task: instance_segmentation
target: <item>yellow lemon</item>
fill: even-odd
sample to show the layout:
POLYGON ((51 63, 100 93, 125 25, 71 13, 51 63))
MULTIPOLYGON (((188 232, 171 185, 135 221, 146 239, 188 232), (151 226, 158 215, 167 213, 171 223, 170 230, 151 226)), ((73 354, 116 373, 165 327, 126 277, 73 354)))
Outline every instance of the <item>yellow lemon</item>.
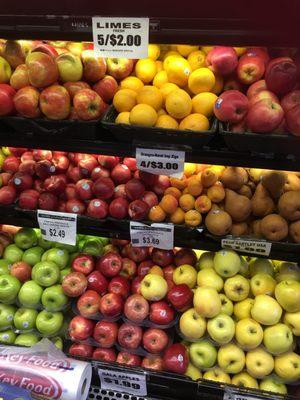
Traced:
POLYGON ((164 110, 166 109, 161 108, 161 109, 157 111, 157 115, 159 116, 163 115, 167 115, 166 111, 164 110))
POLYGON ((168 94, 175 90, 179 89, 180 88, 176 85, 172 83, 166 83, 161 86, 160 90, 163 96, 164 101, 165 101, 168 94))
POLYGON ((192 51, 194 52, 190 53, 187 59, 191 67, 192 71, 205 66, 205 62, 206 56, 204 52, 200 50, 196 51, 192 51))
POLYGON ((163 71, 163 62, 159 60, 156 60, 157 73, 160 73, 158 72, 163 71))
POLYGON ((215 84, 215 78, 214 74, 210 69, 206 68, 201 68, 197 69, 191 73, 188 80, 188 84, 189 88, 192 92, 192 93, 197 94, 203 92, 208 92, 212 90, 215 84))
POLYGON ((203 92, 198 94, 192 98, 192 109, 193 113, 203 114, 207 117, 211 117, 213 114, 213 108, 215 103, 218 98, 219 97, 215 94, 210 92, 203 92))
POLYGON ((154 126, 157 120, 157 114, 154 108, 147 104, 139 104, 135 106, 134 106, 130 113, 130 117, 129 118, 130 124, 135 125, 139 125, 151 127, 154 126))
POLYGON ((167 112, 174 118, 179 119, 181 119, 187 116, 191 113, 192 107, 192 101, 190 97, 185 91, 181 89, 177 89, 168 94, 166 98, 166 102, 165 103, 167 112))
POLYGON ((156 124, 155 125, 156 127, 172 129, 178 129, 178 123, 175 119, 168 115, 160 115, 157 120, 156 124))
POLYGON ((130 124, 129 120, 130 112, 126 111, 127 112, 121 112, 116 118, 115 122, 117 123, 126 124, 130 124))
POLYGON ((144 84, 141 80, 136 77, 132 76, 128 76, 120 82, 120 88, 123 89, 129 89, 133 90, 137 92, 144 86, 144 84))
POLYGON ((201 50, 206 54, 210 53, 208 52, 210 51, 216 46, 201 46, 201 50))
POLYGON ((163 61, 164 61, 170 56, 176 56, 181 57, 180 53, 178 51, 174 50, 170 50, 166 52, 163 57, 163 61))
POLYGON ((187 60, 183 58, 175 57, 177 56, 172 56, 170 61, 167 65, 165 69, 166 73, 167 73, 168 81, 177 85, 181 87, 183 87, 187 84, 189 77, 191 73, 191 68, 187 60))
POLYGON ((224 80, 222 76, 220 75, 215 74, 215 84, 211 91, 214 93, 218 95, 222 92, 224 84, 224 80))
POLYGON ((205 115, 194 113, 189 115, 182 120, 179 125, 179 129, 185 130, 200 131, 205 131, 209 129, 209 121, 205 115))
POLYGON ((163 84, 168 82, 168 79, 166 71, 159 71, 155 76, 153 80, 153 85, 157 87, 158 88, 160 88, 163 84))
POLYGON ((198 50, 199 48, 199 46, 191 45, 177 45, 177 50, 182 56, 186 57, 191 53, 198 50))
POLYGON ((157 111, 162 108, 163 102, 163 98, 162 94, 158 88, 154 86, 146 85, 139 91, 137 95, 136 100, 138 104, 147 104, 154 108, 157 111))
POLYGON ((153 60, 157 60, 159 58, 160 54, 160 46, 155 44, 149 44, 148 47, 148 58, 151 58, 153 60))
POLYGON ((113 104, 116 109, 118 112, 131 111, 131 110, 136 104, 136 99, 137 93, 134 91, 130 89, 120 89, 115 95, 113 99, 113 104))
POLYGON ((247 50, 247 48, 245 47, 234 47, 234 48, 236 52, 238 57, 242 56, 247 50))
POLYGON ((156 62, 150 58, 147 58, 143 59, 139 59, 136 64, 135 67, 135 73, 137 77, 145 83, 151 83, 153 79, 157 72, 156 62))

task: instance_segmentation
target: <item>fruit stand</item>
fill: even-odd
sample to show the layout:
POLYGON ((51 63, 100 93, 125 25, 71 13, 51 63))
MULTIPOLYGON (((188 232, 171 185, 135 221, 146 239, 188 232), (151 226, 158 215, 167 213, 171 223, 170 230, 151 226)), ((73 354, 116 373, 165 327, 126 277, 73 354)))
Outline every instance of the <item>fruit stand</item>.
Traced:
POLYGON ((270 8, 267 2, 230 0, 221 4, 194 4, 184 8, 169 0, 146 2, 131 1, 97 5, 64 0, 44 4, 30 0, 24 13, 17 1, 10 1, 0 15, 0 394, 6 400, 18 397, 70 400, 89 399, 105 400, 216 399, 222 400, 299 399, 300 393, 300 93, 299 5, 296 0, 279 1, 270 8), (24 392, 11 392, 11 386, 24 392))

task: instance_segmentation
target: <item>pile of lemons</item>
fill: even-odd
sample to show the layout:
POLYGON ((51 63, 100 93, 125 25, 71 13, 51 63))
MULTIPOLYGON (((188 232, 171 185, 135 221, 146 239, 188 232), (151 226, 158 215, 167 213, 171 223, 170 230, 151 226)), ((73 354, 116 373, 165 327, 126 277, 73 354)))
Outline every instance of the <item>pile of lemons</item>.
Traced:
POLYGON ((206 56, 211 47, 204 47, 188 45, 160 45, 149 44, 148 58, 137 60, 133 73, 120 82, 120 87, 113 100, 113 104, 119 114, 114 122, 126 124, 173 129, 199 131, 207 131, 210 127, 210 118, 213 114, 213 106, 223 88, 223 78, 215 75, 205 64, 206 56))

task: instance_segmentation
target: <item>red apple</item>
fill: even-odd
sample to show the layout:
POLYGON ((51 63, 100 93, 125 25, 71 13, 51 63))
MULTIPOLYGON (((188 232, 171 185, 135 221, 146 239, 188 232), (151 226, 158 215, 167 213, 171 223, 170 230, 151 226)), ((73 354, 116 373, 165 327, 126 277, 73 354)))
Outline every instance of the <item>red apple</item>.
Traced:
POLYGON ((77 198, 77 194, 75 184, 73 183, 68 183, 66 186, 64 194, 61 196, 66 200, 75 199, 77 198))
POLYGON ((60 212, 66 212, 66 202, 63 200, 59 199, 58 202, 57 211, 60 212))
MULTIPOLYGON (((52 160, 53 155, 51 151, 49 150, 34 149, 32 153, 33 158, 35 161, 48 160, 52 160)), ((56 171, 54 170, 50 172, 54 173, 56 171)))
POLYGON ((71 272, 64 277, 62 283, 62 288, 65 294, 70 297, 77 297, 84 293, 87 288, 88 284, 88 283, 87 279, 85 275, 79 272, 71 272))
POLYGON ((206 61, 206 65, 210 67, 213 71, 215 73, 222 75, 228 75, 232 73, 236 69, 238 62, 237 54, 233 47, 216 46, 207 54, 206 61))
POLYGON ((101 166, 107 169, 111 170, 119 163, 120 159, 120 158, 116 156, 100 155, 98 157, 98 161, 101 166))
POLYGON ((55 59, 58 55, 58 53, 55 48, 51 45, 46 43, 38 43, 32 48, 31 52, 41 52, 47 54, 55 59))
MULTIPOLYGON (((286 113, 286 118, 287 126, 289 130, 292 134, 296 136, 300 136, 300 106, 299 104, 295 106, 286 113)), ((1 192, 1 188, 0 190, 1 192)))
POLYGON ((93 348, 91 345, 85 344, 75 343, 71 345, 69 349, 69 354, 74 357, 80 357, 87 358, 91 358, 93 354, 93 348))
POLYGON ((106 70, 107 69, 106 60, 98 55, 97 54, 94 50, 84 50, 81 54, 81 58, 83 65, 83 75, 85 79, 89 82, 93 82, 91 83, 97 82, 105 76, 106 70))
POLYGON ((252 57, 257 57, 261 58, 264 63, 265 67, 266 67, 270 60, 270 57, 266 48, 258 47, 251 47, 253 48, 248 48, 245 54, 246 55, 252 57))
POLYGON ((13 72, 10 78, 10 82, 11 87, 17 91, 25 87, 30 85, 29 80, 28 74, 28 70, 26 64, 21 64, 17 66, 17 67, 13 72))
POLYGON ((33 160, 33 155, 32 151, 28 151, 25 149, 23 149, 23 153, 21 155, 21 161, 22 163, 29 160, 33 160))
POLYGON ((276 103, 269 99, 264 99, 254 104, 250 109, 247 115, 246 120, 247 127, 253 132, 262 133, 266 133, 270 132, 276 128, 281 122, 284 116, 284 112, 280 105, 276 103))
POLYGON ((3 165, 2 167, 3 171, 11 173, 15 173, 18 172, 19 167, 21 163, 19 158, 18 158, 14 156, 10 156, 6 157, 3 163, 3 165))
POLYGON ((107 103, 110 103, 118 89, 118 84, 116 80, 111 76, 109 75, 105 75, 104 77, 93 86, 93 90, 107 103))
POLYGON ((187 248, 182 248, 175 253, 174 260, 176 266, 179 266, 184 264, 188 264, 193 266, 195 265, 197 261, 197 257, 195 252, 194 251, 194 250, 187 248))
POLYGON ((119 274, 129 279, 131 279, 135 276, 137 269, 136 263, 132 260, 128 258, 123 258, 122 261, 122 268, 119 274))
POLYGON ((97 292, 102 296, 103 295, 107 292, 108 285, 108 281, 103 274, 99 271, 92 271, 87 277, 88 284, 87 288, 90 290, 93 290, 97 292))
POLYGON ((143 276, 139 276, 135 277, 132 281, 131 286, 131 292, 134 294, 140 294, 141 283, 143 279, 143 276))
POLYGON ((118 275, 121 270, 122 266, 122 259, 118 254, 110 252, 108 252, 108 253, 104 255, 97 261, 96 265, 96 269, 100 271, 104 276, 111 278, 117 275, 118 275))
POLYGON ((118 164, 112 169, 111 176, 111 177, 115 183, 116 184, 120 184, 128 182, 131 178, 131 172, 129 168, 126 165, 122 164, 118 164))
POLYGON ((122 296, 123 298, 127 298, 130 292, 130 283, 128 279, 122 276, 114 276, 109 283, 108 288, 108 292, 116 294, 122 296))
POLYGON ((32 176, 35 174, 35 168, 36 162, 33 160, 25 160, 24 162, 23 160, 19 166, 19 172, 24 174, 28 174, 32 176))
POLYGON ((88 216, 93 218, 104 219, 108 214, 108 210, 109 212, 108 206, 106 202, 100 199, 92 199, 89 203, 87 209, 87 214, 88 216))
POLYGON ((108 348, 114 345, 117 339, 118 327, 117 323, 102 320, 97 323, 94 329, 93 338, 98 342, 101 347, 108 348))
POLYGON ((5 186, 0 188, 0 204, 8 205, 14 203, 17 197, 17 193, 16 189, 12 186, 5 186))
POLYGON ((163 358, 163 366, 164 370, 171 372, 182 374, 186 372, 189 361, 186 347, 182 344, 180 343, 176 343, 172 345, 165 351, 163 358))
POLYGON ((93 192, 97 198, 104 200, 111 198, 113 195, 115 186, 113 181, 109 178, 99 178, 93 183, 93 187, 92 188, 93 192))
POLYGON ((93 270, 95 266, 95 264, 94 260, 92 256, 88 254, 78 254, 73 260, 71 264, 71 267, 73 271, 80 272, 84 274, 85 275, 89 275, 93 270))
POLYGON ((137 263, 145 260, 149 255, 149 249, 146 247, 133 247, 131 243, 125 246, 124 249, 126 253, 126 256, 137 263))
POLYGON ((112 348, 96 348, 93 352, 92 358, 95 360, 101 361, 104 362, 115 362, 117 357, 114 349, 112 348))
POLYGON ((119 353, 116 360, 117 363, 126 365, 127 366, 140 366, 141 364, 141 357, 135 354, 131 354, 126 352, 119 352, 119 353))
POLYGON ((215 101, 214 110, 215 115, 220 121, 227 122, 236 123, 242 120, 246 115, 248 111, 249 106, 249 102, 246 96, 242 93, 238 91, 234 90, 230 90, 221 94, 216 102, 215 101))
POLYGON ((255 95, 252 96, 249 100, 249 107, 251 107, 256 103, 261 100, 265 99, 269 99, 276 103, 279 103, 279 100, 277 96, 273 93, 267 90, 261 90, 260 92, 255 95))
POLYGON ((143 339, 143 345, 146 351, 150 353, 155 353, 153 354, 159 353, 165 350, 168 345, 169 341, 169 338, 167 334, 164 330, 156 328, 149 328, 144 332, 143 339))
POLYGON ((129 205, 128 212, 129 216, 132 220, 139 221, 146 219, 148 214, 149 210, 148 204, 144 202, 141 200, 133 200, 129 205))
POLYGON ((163 361, 162 357, 155 355, 150 355, 143 358, 141 366, 144 368, 157 371, 162 371, 163 369, 163 361))
POLYGON ((114 218, 119 219, 123 219, 127 217, 128 213, 129 202, 124 198, 120 198, 113 199, 109 206, 109 214, 114 218))
POLYGON ((39 107, 39 99, 40 95, 39 91, 35 88, 30 86, 26 86, 17 92, 13 99, 15 108, 18 114, 24 117, 31 118, 35 118, 39 117, 41 113, 39 107))
POLYGON ((77 302, 77 306, 78 310, 81 315, 82 316, 86 318, 90 318, 98 313, 99 310, 100 298, 99 294, 95 291, 91 290, 87 290, 86 292, 81 295, 77 302))
POLYGON ((130 170, 134 172, 135 171, 137 170, 136 158, 125 157, 123 160, 123 164, 127 166, 130 170))
POLYGON ((171 323, 174 319, 175 316, 174 311, 168 304, 167 302, 163 301, 156 301, 158 302, 153 302, 150 307, 150 313, 149 317, 150 321, 154 323, 154 324, 163 325, 167 325, 171 323))
POLYGON ((133 322, 138 323, 142 322, 148 316, 149 312, 149 305, 147 301, 142 295, 138 294, 132 294, 132 295, 128 297, 125 303, 124 308, 124 313, 127 319, 128 319, 133 322))
POLYGON ((244 85, 239 81, 237 76, 235 74, 232 76, 230 76, 225 80, 223 88, 223 92, 230 90, 237 90, 243 92, 244 92, 244 85))
POLYGON ((255 82, 251 85, 249 87, 247 91, 247 96, 249 99, 253 96, 257 94, 261 91, 263 90, 267 90, 267 88, 266 83, 264 79, 263 79, 256 82, 255 82))
POLYGON ((130 243, 130 241, 129 240, 117 239, 111 239, 111 242, 114 246, 123 247, 130 243))
POLYGON ((70 166, 67 171, 66 177, 67 176, 72 182, 76 183, 78 181, 83 178, 83 175, 79 167, 76 167, 70 166))
POLYGON ((94 322, 88 319, 81 316, 76 316, 70 321, 69 328, 69 334, 72 340, 85 340, 89 338, 92 334, 94 329, 94 322))
POLYGON ((292 109, 294 107, 299 104, 300 104, 300 90, 293 90, 284 96, 281 100, 281 106, 283 109, 285 113, 286 113, 292 109))
POLYGON ((121 314, 123 310, 124 305, 124 301, 121 295, 120 295, 113 293, 108 293, 103 296, 100 301, 99 310, 104 317, 115 317, 121 314))
POLYGON ((169 265, 163 268, 163 270, 164 278, 168 281, 173 281, 173 275, 175 268, 173 265, 169 265))
POLYGON ((73 99, 75 95, 79 90, 86 89, 90 89, 90 85, 86 82, 80 81, 76 81, 78 82, 67 82, 62 85, 67 89, 67 90, 70 96, 71 100, 73 99))
POLYGON ((78 162, 78 165, 81 170, 82 174, 86 177, 90 176, 92 172, 98 165, 98 163, 95 157, 91 156, 93 155, 86 154, 85 157, 78 162))
POLYGON ((164 267, 172 263, 173 261, 174 255, 173 250, 166 250, 155 248, 153 248, 151 255, 152 261, 153 261, 155 265, 160 265, 158 266, 164 267))
POLYGON ((98 94, 94 91, 90 89, 80 89, 75 95, 73 99, 74 110, 80 119, 85 120, 92 120, 100 118, 102 114, 105 110, 107 106, 98 94))
POLYGON ((132 179, 128 181, 125 186, 125 190, 127 197, 131 200, 135 200, 140 199, 143 195, 145 191, 145 188, 143 184, 140 180, 136 179, 132 179))
POLYGON ((158 176, 153 187, 152 188, 154 192, 158 195, 163 195, 165 191, 169 186, 170 188, 170 181, 168 176, 162 175, 158 175, 158 176))
POLYGON ((92 198, 92 189, 93 181, 88 179, 81 179, 75 184, 76 193, 79 199, 84 200, 88 200, 92 198))
POLYGON ((35 167, 35 172, 38 177, 43 180, 44 180, 56 171, 55 167, 50 160, 48 160, 44 159, 46 160, 41 160, 36 162, 35 167))
POLYGON ((1 179, 2 183, 2 186, 7 186, 8 184, 11 180, 13 175, 11 174, 13 173, 4 172, 0 174, 1 179))
POLYGON ((125 184, 120 184, 115 187, 114 192, 113 198, 115 199, 122 198, 127 200, 127 197, 125 189, 125 184))
POLYGON ((19 197, 18 204, 20 208, 25 209, 31 210, 36 209, 38 204, 39 192, 35 190, 31 189, 21 192, 19 197))
POLYGON ((153 192, 149 191, 145 191, 142 197, 141 198, 142 201, 146 203, 149 207, 150 208, 159 204, 158 198, 156 194, 153 192))
POLYGON ((79 214, 80 215, 84 213, 85 211, 85 204, 81 201, 77 199, 71 199, 66 202, 66 212, 71 213, 79 214))
POLYGON ((144 260, 146 261, 142 261, 139 265, 137 271, 138 276, 145 277, 143 276, 147 275, 152 266, 154 266, 155 265, 152 260, 144 260))
POLYGON ((60 175, 53 175, 47 178, 44 182, 44 186, 45 190, 56 195, 58 195, 62 194, 65 190, 67 182, 66 176, 62 174, 58 174, 60 175))
POLYGON ((144 171, 140 171, 139 169, 138 173, 138 177, 148 186, 152 186, 156 183, 158 176, 151 173, 144 171))
POLYGON ((44 89, 40 95, 40 108, 42 112, 47 118, 55 120, 59 120, 67 118, 70 112, 70 108, 71 106, 70 101, 70 97, 68 92, 63 86, 55 84, 44 89))
POLYGON ((263 59, 257 56, 251 56, 246 54, 241 57, 238 62, 237 71, 237 75, 240 81, 245 84, 249 85, 259 80, 263 77, 265 70, 265 65, 263 59))
POLYGON ((286 94, 294 89, 297 82, 298 76, 297 66, 290 57, 281 57, 280 58, 276 58, 270 61, 266 69, 265 78, 266 84, 268 89, 276 94, 276 95, 281 96, 286 94))
POLYGON ((31 270, 32 270, 31 266, 27 263, 23 261, 14 262, 10 270, 10 274, 15 277, 21 282, 23 283, 31 279, 31 270))
POLYGON ((107 71, 109 75, 113 76, 116 80, 121 80, 130 75, 133 69, 134 65, 134 63, 132 59, 124 58, 108 58, 107 61, 107 71))
POLYGON ((95 181, 99 178, 108 178, 110 177, 110 173, 109 170, 103 167, 98 165, 97 167, 92 170, 91 174, 91 178, 94 182, 95 181))
POLYGON ((13 176, 12 183, 13 185, 17 190, 22 191, 26 190, 31 189, 31 188, 33 184, 33 180, 31 175, 19 172, 18 172, 13 176))
POLYGON ((123 323, 120 327, 118 333, 118 344, 125 349, 131 349, 129 350, 137 349, 142 341, 143 331, 141 327, 128 323, 123 323))
POLYGON ((178 284, 180 285, 175 285, 168 291, 167 295, 167 299, 169 303, 173 306, 175 310, 182 312, 186 310, 191 307, 192 307, 193 299, 193 292, 189 287, 188 285, 184 284, 178 284))
POLYGON ((9 115, 13 113, 15 109, 13 99, 16 93, 16 91, 9 85, 4 83, 0 83, 0 116, 4 116, 9 115))

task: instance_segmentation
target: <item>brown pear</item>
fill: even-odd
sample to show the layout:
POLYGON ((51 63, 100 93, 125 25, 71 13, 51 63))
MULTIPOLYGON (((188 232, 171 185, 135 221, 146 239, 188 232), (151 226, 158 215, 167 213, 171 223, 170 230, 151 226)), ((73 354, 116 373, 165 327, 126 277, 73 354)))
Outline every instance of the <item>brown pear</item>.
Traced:
POLYGON ((201 175, 201 180, 203 187, 209 187, 213 185, 217 182, 218 178, 218 176, 216 172, 210 168, 208 168, 204 170, 201 175))
POLYGON ((236 236, 244 236, 249 234, 249 227, 247 223, 248 222, 235 222, 237 223, 233 223, 232 226, 230 233, 231 235, 236 236))
POLYGON ((278 205, 279 214, 283 217, 289 221, 296 221, 300 219, 300 190, 298 191, 290 191, 285 193, 281 196, 279 200, 278 205))
POLYGON ((251 213, 251 202, 248 197, 241 195, 240 195, 233 191, 229 189, 224 190, 226 194, 225 201, 225 211, 229 213, 232 218, 233 222, 242 222, 246 220, 249 216, 251 213))
POLYGON ((258 183, 262 180, 261 179, 266 172, 268 172, 268 170, 259 169, 253 168, 249 168, 248 171, 249 176, 252 182, 258 183))
POLYGON ((267 240, 274 241, 280 241, 286 238, 288 234, 288 224, 284 218, 277 214, 271 214, 264 217, 261 221, 260 226, 262 234, 267 240))
POLYGON ((273 199, 278 199, 281 195, 283 193, 285 182, 286 184, 287 174, 283 171, 268 171, 267 173, 263 175, 261 181, 262 185, 266 188, 273 199))
POLYGON ((263 183, 259 183, 251 200, 252 206, 252 214, 255 216, 259 217, 263 217, 267 215, 272 213, 275 209, 275 205, 273 200, 270 196, 268 192, 262 184, 263 183))
POLYGON ((248 185, 244 185, 238 190, 238 194, 248 197, 250 199, 252 198, 253 194, 250 186, 248 185))
POLYGON ((239 190, 242 186, 248 182, 248 176, 247 172, 244 168, 238 167, 227 167, 222 173, 221 177, 220 179, 226 189, 227 188, 233 190, 239 190))
POLYGON ((300 243, 300 220, 295 222, 294 222, 290 224, 289 229, 289 234, 293 241, 297 243, 300 243))
POLYGON ((261 221, 259 218, 258 220, 254 220, 251 225, 253 234, 254 237, 259 238, 263 237, 261 230, 261 221))
POLYGON ((231 217, 227 212, 217 208, 213 208, 207 215, 205 222, 206 227, 211 234, 218 236, 223 236, 229 234, 232 226, 232 221, 231 217))
POLYGON ((300 178, 294 173, 288 173, 287 176, 286 182, 284 186, 284 192, 291 191, 296 191, 300 190, 300 178))

